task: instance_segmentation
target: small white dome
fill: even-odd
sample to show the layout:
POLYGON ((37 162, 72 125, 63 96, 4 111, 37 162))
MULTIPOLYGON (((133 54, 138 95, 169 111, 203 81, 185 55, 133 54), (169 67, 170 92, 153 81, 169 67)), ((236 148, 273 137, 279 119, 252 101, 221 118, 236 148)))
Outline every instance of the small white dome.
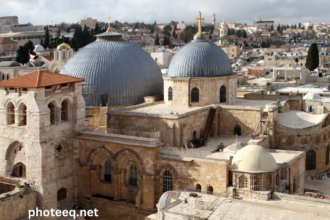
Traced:
POLYGON ((269 151, 262 147, 257 145, 249 145, 245 147, 244 147, 235 154, 232 161, 232 167, 234 170, 246 172, 267 172, 276 170, 277 166, 276 162, 274 158, 269 151))
POLYGON ((34 51, 37 52, 44 52, 44 47, 42 45, 38 44, 36 45, 35 46, 34 51))

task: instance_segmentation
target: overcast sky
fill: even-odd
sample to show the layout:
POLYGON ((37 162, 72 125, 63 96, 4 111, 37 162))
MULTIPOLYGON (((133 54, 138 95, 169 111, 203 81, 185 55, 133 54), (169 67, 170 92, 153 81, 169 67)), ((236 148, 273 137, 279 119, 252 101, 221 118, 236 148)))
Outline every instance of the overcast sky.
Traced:
POLYGON ((23 0, 1 0, 0 16, 10 16, 14 15, 18 16, 20 24, 30 22, 36 25, 44 25, 54 23, 60 23, 63 21, 70 23, 75 23, 85 16, 95 18, 99 21, 106 21, 109 14, 112 18, 112 21, 117 20, 123 22, 132 22, 136 21, 148 23, 152 23, 156 20, 159 23, 167 23, 172 20, 190 22, 198 15, 200 9, 207 22, 211 22, 212 14, 216 14, 216 21, 219 22, 223 20, 230 22, 245 22, 252 25, 252 18, 257 17, 261 15, 265 17, 272 16, 281 16, 273 19, 275 23, 288 24, 303 23, 309 21, 316 23, 323 22, 330 23, 330 14, 329 12, 330 0, 254 0, 250 1, 246 0, 35 0, 31 1, 23 0))

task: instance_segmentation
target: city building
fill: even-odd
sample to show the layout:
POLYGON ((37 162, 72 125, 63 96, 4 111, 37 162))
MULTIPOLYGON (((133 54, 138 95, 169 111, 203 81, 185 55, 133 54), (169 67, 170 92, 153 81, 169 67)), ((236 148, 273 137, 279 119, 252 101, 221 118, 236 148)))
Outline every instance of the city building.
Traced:
POLYGON ((85 18, 87 19, 82 19, 81 22, 81 26, 83 29, 85 25, 91 29, 95 29, 96 23, 97 23, 97 19, 93 19, 90 17, 85 18))
POLYGON ((10 39, 11 38, 4 37, 0 37, 0 54, 5 53, 9 53, 11 51, 16 51, 17 49, 17 44, 18 44, 17 42, 10 39))

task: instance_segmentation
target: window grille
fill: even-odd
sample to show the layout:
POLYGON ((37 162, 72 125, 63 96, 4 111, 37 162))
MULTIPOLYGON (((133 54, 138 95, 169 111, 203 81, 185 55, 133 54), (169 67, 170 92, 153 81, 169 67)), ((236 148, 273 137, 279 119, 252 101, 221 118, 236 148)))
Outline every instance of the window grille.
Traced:
POLYGON ((223 84, 223 86, 221 86, 220 91, 220 103, 226 103, 226 88, 223 84))
POLYGON ((248 180, 245 176, 241 176, 239 179, 240 181, 240 188, 247 188, 248 186, 248 180))
POLYGON ((198 103, 199 101, 199 89, 195 87, 195 88, 192 89, 191 94, 191 102, 194 103, 198 103))
POLYGON ((67 198, 67 189, 65 188, 60 188, 62 189, 58 190, 57 195, 57 201, 61 201, 67 198))
POLYGON ((137 186, 137 168, 135 164, 133 162, 130 166, 130 170, 129 181, 129 185, 133 186, 137 186))
POLYGON ((169 87, 168 90, 168 101, 172 101, 173 99, 173 91, 172 87, 169 87))
POLYGON ((234 128, 234 135, 242 136, 241 135, 241 127, 237 124, 234 128))
POLYGON ((306 155, 306 170, 312 170, 316 169, 316 152, 313 150, 311 150, 307 152, 306 155))
POLYGON ((173 182, 172 175, 170 171, 165 171, 163 175, 163 192, 169 191, 173 189, 173 182))
POLYGON ((266 177, 264 176, 262 176, 259 181, 259 188, 261 189, 265 189, 266 187, 266 177))
POLYGON ((109 160, 108 159, 105 163, 104 168, 104 181, 109 182, 111 182, 111 164, 109 160))

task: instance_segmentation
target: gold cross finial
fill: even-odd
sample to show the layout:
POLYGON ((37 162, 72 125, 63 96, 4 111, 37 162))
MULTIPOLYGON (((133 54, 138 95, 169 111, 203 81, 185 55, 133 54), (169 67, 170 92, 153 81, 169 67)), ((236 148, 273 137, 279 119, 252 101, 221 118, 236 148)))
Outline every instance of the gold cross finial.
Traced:
POLYGON ((201 11, 199 11, 199 17, 196 17, 195 20, 199 22, 198 28, 198 32, 195 34, 202 34, 202 21, 205 21, 205 17, 202 18, 201 15, 201 11))
POLYGON ((105 32, 112 32, 112 31, 110 27, 110 23, 111 17, 110 16, 108 17, 109 21, 109 26, 107 31, 105 32))

